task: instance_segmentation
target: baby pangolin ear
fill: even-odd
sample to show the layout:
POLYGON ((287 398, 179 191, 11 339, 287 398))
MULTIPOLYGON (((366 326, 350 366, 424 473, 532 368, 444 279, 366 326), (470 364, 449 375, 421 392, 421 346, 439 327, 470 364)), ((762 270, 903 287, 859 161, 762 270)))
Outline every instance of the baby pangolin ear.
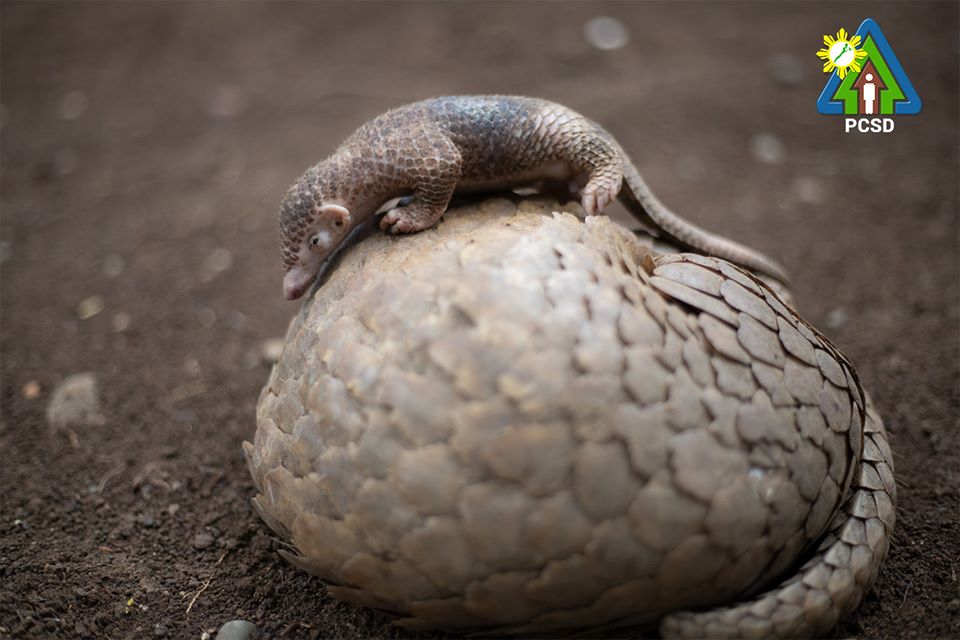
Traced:
POLYGON ((323 204, 319 210, 324 219, 331 221, 335 227, 349 227, 351 220, 351 213, 344 207, 337 204, 323 204))

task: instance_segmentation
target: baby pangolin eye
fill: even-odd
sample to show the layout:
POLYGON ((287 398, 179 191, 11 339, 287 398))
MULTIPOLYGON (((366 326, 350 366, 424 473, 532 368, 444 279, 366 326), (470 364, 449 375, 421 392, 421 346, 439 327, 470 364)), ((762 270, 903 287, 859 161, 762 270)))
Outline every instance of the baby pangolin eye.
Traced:
POLYGON ((343 221, 339 219, 337 219, 334 223, 336 227, 342 227, 343 225, 343 221))

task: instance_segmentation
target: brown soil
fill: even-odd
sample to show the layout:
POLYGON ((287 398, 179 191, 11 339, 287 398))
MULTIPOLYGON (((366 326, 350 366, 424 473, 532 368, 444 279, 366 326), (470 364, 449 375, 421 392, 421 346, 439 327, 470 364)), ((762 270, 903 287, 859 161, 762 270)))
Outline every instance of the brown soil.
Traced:
POLYGON ((21 637, 197 637, 232 618, 250 619, 269 637, 404 636, 383 615, 334 602, 318 582, 277 558, 278 542, 248 506, 253 491, 239 443, 253 434, 255 402, 268 371, 256 355, 263 339, 281 335, 296 306, 282 300, 275 223, 276 207, 287 184, 361 122, 391 106, 436 94, 501 92, 538 95, 566 103, 603 123, 618 136, 663 199, 691 218, 779 257, 791 269, 799 308, 852 358, 890 428, 900 484, 899 523, 889 558, 861 609, 835 631, 839 637, 920 638, 960 635, 958 489, 958 114, 957 4, 530 4, 516 5, 140 3, 103 4, 2 3, 2 381, 0 545, 0 634, 21 637), (823 33, 856 29, 868 8, 882 27, 925 102, 922 115, 897 117, 894 134, 843 134, 841 118, 817 115, 814 104, 825 80, 815 54, 823 33), (94 371, 101 386, 103 424, 53 431, 44 412, 54 387, 69 374, 94 371), (601 13, 618 17, 630 31, 631 43, 612 52, 592 48, 583 35, 583 22, 601 13), (78 317, 78 304, 99 295, 105 308, 86 320, 78 317))

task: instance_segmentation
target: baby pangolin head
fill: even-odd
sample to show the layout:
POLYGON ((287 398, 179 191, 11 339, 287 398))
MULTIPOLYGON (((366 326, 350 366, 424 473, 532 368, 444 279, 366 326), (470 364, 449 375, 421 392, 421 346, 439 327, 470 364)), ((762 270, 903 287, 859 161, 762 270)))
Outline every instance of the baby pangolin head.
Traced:
POLYGON ((321 162, 309 170, 290 187, 282 201, 279 214, 281 247, 284 274, 283 285, 285 297, 289 300, 297 299, 303 295, 317 276, 324 261, 340 244, 351 230, 351 215, 348 209, 334 197, 329 184, 324 190, 324 168, 321 162))

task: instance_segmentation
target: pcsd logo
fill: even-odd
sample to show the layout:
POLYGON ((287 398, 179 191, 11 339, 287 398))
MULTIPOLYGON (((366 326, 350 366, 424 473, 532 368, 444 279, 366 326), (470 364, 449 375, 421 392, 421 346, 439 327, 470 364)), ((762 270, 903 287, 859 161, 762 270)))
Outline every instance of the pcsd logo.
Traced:
POLYGON ((844 115, 844 132, 877 133, 891 133, 894 129, 894 115, 915 115, 921 112, 921 100, 877 23, 867 18, 851 38, 843 27, 833 36, 823 35, 824 47, 816 53, 823 61, 823 72, 831 74, 817 102, 818 113, 829 115, 844 115))

